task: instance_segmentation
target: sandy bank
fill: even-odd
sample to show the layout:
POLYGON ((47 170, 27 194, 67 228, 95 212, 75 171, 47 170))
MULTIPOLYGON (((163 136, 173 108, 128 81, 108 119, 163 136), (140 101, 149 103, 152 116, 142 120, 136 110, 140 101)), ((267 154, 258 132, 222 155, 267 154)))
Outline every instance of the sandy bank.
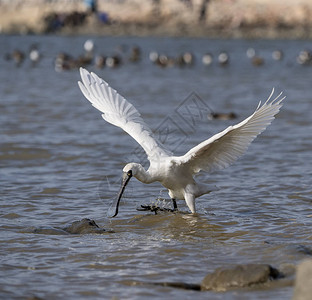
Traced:
MULTIPOLYGON (((248 37, 255 38, 259 37, 272 38, 312 38, 312 2, 308 0, 277 0, 273 1, 265 0, 183 0, 152 0, 148 1, 130 0, 121 1, 111 0, 98 0, 98 14, 87 14, 80 25, 65 24, 56 28, 55 32, 70 34, 128 35, 166 35, 175 36, 248 37), (107 18, 108 22, 103 23, 103 17, 107 18)), ((47 33, 47 24, 46 17, 55 13, 63 20, 64 16, 76 12, 86 15, 86 8, 83 1, 77 0, 56 0, 52 1, 42 0, 29 0, 25 1, 19 0, 0 0, 0 32, 5 33, 47 33)))

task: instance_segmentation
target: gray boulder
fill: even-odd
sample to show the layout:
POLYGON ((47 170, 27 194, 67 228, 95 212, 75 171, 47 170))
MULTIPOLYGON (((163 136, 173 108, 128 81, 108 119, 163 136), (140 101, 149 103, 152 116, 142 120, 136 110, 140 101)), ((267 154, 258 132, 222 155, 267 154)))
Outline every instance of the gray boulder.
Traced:
POLYGON ((112 231, 107 231, 103 228, 101 228, 94 222, 96 221, 86 218, 83 219, 78 221, 74 221, 74 222, 67 226, 62 228, 49 226, 39 227, 32 230, 33 233, 42 234, 56 235, 73 234, 100 234, 110 232, 112 231))
POLYGON ((242 288, 247 287, 254 286, 265 283, 274 279, 276 279, 282 276, 278 270, 269 265, 263 264, 247 264, 245 265, 238 265, 231 268, 220 268, 216 269, 213 273, 209 274, 205 277, 201 283, 201 290, 226 291, 230 289, 237 288, 242 288))
POLYGON ((100 233, 100 234, 105 232, 105 229, 99 227, 95 222, 96 221, 87 218, 81 219, 83 220, 73 222, 72 224, 62 229, 68 233, 73 234, 85 234, 96 233, 100 233))

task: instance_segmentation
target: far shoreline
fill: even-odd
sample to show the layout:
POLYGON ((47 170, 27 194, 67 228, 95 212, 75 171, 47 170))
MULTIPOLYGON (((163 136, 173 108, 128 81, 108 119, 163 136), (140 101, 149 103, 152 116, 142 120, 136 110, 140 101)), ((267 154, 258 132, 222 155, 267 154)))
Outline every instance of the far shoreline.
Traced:
POLYGON ((173 0, 144 2, 137 0, 126 0, 121 3, 112 1, 98 1, 98 6, 95 12, 87 10, 82 0, 69 1, 61 0, 56 0, 52 2, 45 0, 33 0, 26 5, 26 1, 12 0, 8 2, 0 2, 0 35, 41 35, 54 34, 58 35, 129 36, 172 37, 234 39, 267 39, 308 40, 312 39, 312 2, 308 0, 278 0, 274 1, 264 0, 191 0, 192 6, 180 0, 173 0), (201 13, 205 2, 205 14, 201 13))
POLYGON ((44 32, 22 31, 11 30, 7 32, 0 32, 0 36, 71 36, 117 37, 141 37, 170 38, 177 38, 222 39, 239 39, 254 40, 258 39, 269 40, 312 40, 312 31, 296 28, 284 30, 268 28, 260 28, 229 30, 220 30, 210 29, 200 30, 192 29, 181 32, 175 28, 170 28, 170 29, 162 27, 151 29, 149 27, 132 25, 133 26, 125 25, 107 25, 107 27, 91 28, 86 27, 66 28, 56 32, 44 32))

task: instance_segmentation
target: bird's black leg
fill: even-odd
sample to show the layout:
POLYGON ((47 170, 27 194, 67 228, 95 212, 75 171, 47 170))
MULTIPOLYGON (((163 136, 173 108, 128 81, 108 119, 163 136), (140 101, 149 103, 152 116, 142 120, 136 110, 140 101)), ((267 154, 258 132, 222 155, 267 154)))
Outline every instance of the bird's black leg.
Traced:
POLYGON ((173 211, 177 211, 178 209, 177 205, 176 200, 172 198, 173 207, 173 211))

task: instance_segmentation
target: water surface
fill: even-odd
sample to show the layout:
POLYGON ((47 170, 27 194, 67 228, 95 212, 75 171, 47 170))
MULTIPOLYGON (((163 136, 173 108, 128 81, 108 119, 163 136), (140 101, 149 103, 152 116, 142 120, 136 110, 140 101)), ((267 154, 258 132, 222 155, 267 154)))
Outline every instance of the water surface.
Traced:
POLYGON ((181 290, 167 287, 145 285, 131 286, 130 281, 157 282, 169 281, 199 283, 206 274, 218 268, 244 263, 266 263, 278 268, 288 265, 295 265, 311 253, 311 172, 312 127, 311 67, 297 65, 296 60, 299 51, 310 46, 309 41, 264 41, 153 38, 128 38, 94 37, 96 52, 110 55, 121 45, 142 47, 142 60, 135 65, 127 61, 118 68, 98 70, 92 65, 89 69, 96 72, 136 106, 151 128, 164 128, 169 124, 175 128, 174 139, 167 139, 167 146, 173 148, 177 154, 183 154, 197 143, 250 115, 260 100, 265 100, 273 88, 288 95, 285 104, 273 124, 253 143, 244 157, 228 169, 211 174, 200 174, 200 180, 217 185, 221 190, 197 199, 198 217, 190 216, 183 201, 177 202, 182 213, 155 215, 135 210, 139 205, 153 203, 158 197, 169 198, 166 192, 159 184, 145 185, 133 179, 121 204, 118 218, 108 219, 105 214, 119 187, 123 166, 131 160, 146 164, 145 158, 138 154, 136 143, 119 129, 104 122, 97 111, 86 101, 76 85, 79 78, 78 70, 59 72, 54 71, 54 59, 61 50, 76 56, 82 54, 85 37, 26 36, 0 36, 0 154, 1 208, 0 212, 1 262, 0 298, 15 299, 35 296, 47 299, 63 298, 68 299, 109 299, 113 298, 150 299, 168 298, 199 299, 291 299, 292 287, 269 290, 229 292, 225 294, 181 290), (86 217, 93 219, 101 226, 115 232, 101 235, 69 235, 35 234, 33 229, 44 226, 62 227, 86 217), (180 115, 194 95, 215 111, 236 113, 239 119, 228 121, 210 120, 197 112, 191 125, 180 115), (147 58, 152 49, 175 57, 183 51, 192 51, 196 58, 194 66, 165 68, 154 66, 147 58), (32 43, 37 43, 43 56, 36 68, 27 59, 19 68, 2 57, 17 48, 27 52, 32 43), (220 50, 230 53, 230 65, 222 68, 215 62, 209 68, 201 65, 201 56, 209 51, 216 57, 220 50), (255 47, 266 63, 260 67, 253 66, 245 55, 247 47, 255 47), (285 56, 282 61, 273 61, 271 51, 283 48, 285 56))

